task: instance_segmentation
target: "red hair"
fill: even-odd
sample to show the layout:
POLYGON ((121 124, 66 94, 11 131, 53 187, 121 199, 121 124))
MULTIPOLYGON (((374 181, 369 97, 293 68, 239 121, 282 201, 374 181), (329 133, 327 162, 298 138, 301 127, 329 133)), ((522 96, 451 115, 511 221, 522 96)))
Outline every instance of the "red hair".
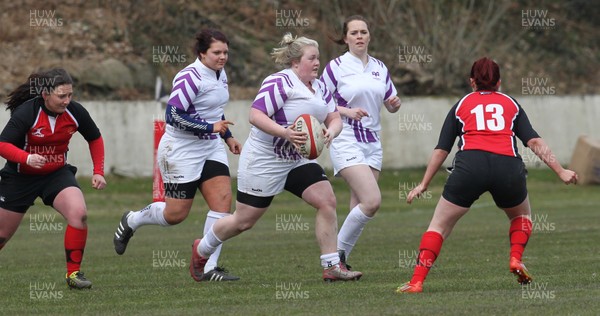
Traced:
POLYGON ((476 90, 491 90, 495 91, 497 84, 500 79, 500 72, 498 64, 492 60, 486 57, 483 57, 473 63, 471 70, 470 76, 475 82, 476 90))

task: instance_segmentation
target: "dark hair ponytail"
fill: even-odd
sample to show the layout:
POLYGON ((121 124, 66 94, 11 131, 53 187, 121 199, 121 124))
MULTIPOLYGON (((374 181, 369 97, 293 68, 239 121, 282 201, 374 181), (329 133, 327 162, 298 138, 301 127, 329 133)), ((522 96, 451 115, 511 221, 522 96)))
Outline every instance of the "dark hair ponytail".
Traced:
POLYGON ((367 25, 367 29, 371 29, 369 23, 363 16, 359 15, 354 15, 347 17, 344 21, 342 27, 342 33, 341 37, 337 38, 330 36, 329 37, 330 40, 339 45, 346 45, 347 50, 348 49, 347 45, 344 40, 347 34, 348 30, 348 24, 353 21, 362 21, 367 25))
POLYGON ((26 82, 20 85, 10 93, 8 95, 6 104, 8 109, 12 113, 15 109, 26 101, 35 97, 39 96, 44 92, 51 93, 56 87, 67 84, 73 84, 73 80, 66 70, 59 68, 54 68, 49 70, 32 73, 28 78, 26 82))
POLYGON ((470 77, 474 80, 476 86, 476 90, 491 90, 495 91, 497 84, 500 79, 500 72, 498 64, 492 60, 486 57, 484 57, 476 61, 475 61, 471 69, 470 77))

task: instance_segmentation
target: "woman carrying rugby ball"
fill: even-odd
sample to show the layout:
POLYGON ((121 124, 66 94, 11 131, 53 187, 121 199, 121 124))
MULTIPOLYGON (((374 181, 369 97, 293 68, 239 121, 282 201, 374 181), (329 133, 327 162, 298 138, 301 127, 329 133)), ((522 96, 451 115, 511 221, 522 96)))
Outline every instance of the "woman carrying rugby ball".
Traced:
POLYGON ((342 123, 330 93, 322 82, 317 79, 320 64, 318 45, 316 41, 303 37, 295 38, 289 33, 284 36, 279 48, 274 49, 272 55, 277 64, 283 65, 287 68, 269 76, 264 80, 251 108, 250 115, 251 131, 241 153, 238 172, 238 187, 236 209, 233 215, 217 221, 201 241, 196 242, 199 255, 205 260, 223 242, 251 228, 267 210, 274 196, 286 190, 301 198, 316 209, 316 218, 315 231, 321 254, 320 259, 323 270, 323 280, 329 281, 358 279, 363 275, 359 272, 346 270, 340 261, 336 248, 337 225, 336 208, 336 199, 332 188, 322 168, 316 161, 305 158, 298 152, 298 147, 306 141, 307 137, 306 133, 296 131, 293 125, 294 120, 302 114, 310 114, 326 125, 325 141, 326 145, 341 132, 342 123))

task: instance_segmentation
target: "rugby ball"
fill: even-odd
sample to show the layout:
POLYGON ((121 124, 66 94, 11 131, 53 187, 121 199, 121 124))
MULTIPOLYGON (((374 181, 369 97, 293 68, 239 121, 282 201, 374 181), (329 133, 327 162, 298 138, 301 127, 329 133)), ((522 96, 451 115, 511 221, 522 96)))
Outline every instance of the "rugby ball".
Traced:
POLYGON ((325 141, 325 138, 321 124, 316 118, 308 114, 301 114, 294 122, 294 127, 297 132, 305 132, 307 135, 307 139, 305 143, 299 146, 299 153, 304 157, 308 159, 316 159, 321 153, 323 149, 325 141))

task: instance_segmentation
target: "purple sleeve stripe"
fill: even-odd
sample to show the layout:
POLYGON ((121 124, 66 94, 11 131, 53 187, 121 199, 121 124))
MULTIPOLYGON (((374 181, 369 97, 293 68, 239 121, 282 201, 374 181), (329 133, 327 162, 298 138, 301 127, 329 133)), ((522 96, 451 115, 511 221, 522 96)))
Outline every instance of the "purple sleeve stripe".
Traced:
POLYGON ((293 87, 292 81, 291 80, 287 74, 282 73, 280 74, 284 79, 285 77, 286 83, 287 83, 289 87, 293 87))
POLYGON ((346 100, 340 95, 338 91, 337 90, 334 94, 334 96, 336 100, 336 104, 339 106, 344 106, 344 107, 348 104, 346 100))
POLYGON ((186 82, 189 87, 191 88, 194 93, 194 94, 198 94, 198 88, 196 84, 189 73, 187 73, 177 78, 175 82, 177 83, 186 82))
POLYGON ((386 100, 394 93, 395 89, 391 80, 391 78, 389 72, 388 72, 386 76, 386 84, 388 87, 388 91, 387 89, 386 93, 384 97, 384 100, 386 100))
POLYGON ((274 113, 273 117, 276 123, 280 124, 278 125, 286 126, 288 122, 285 113, 282 109, 280 109, 274 113))
POLYGON ((190 66, 188 67, 187 67, 180 71, 180 73, 186 71, 193 70, 194 68, 195 67, 190 66))
POLYGON ((390 87, 387 91, 384 97, 384 100, 387 100, 392 94, 393 90, 391 86, 390 87))
POLYGON ((339 57, 335 59, 334 60, 338 66, 341 64, 341 58, 339 57))
MULTIPOLYGON (((282 99, 283 103, 285 103, 288 97, 283 86, 283 82, 281 79, 277 79, 276 82, 279 92, 280 95, 282 99)), ((278 107, 274 109, 277 110, 280 108, 278 107)), ((275 101, 274 103, 274 107, 276 105, 275 101)), ((292 87, 291 84, 290 87, 292 87)), ((286 79, 287 81, 287 78, 286 79)))
POLYGON ((260 97, 253 102, 252 107, 261 111, 266 114, 267 114, 266 106, 265 102, 264 97, 260 97))
POLYGON ((314 82, 323 93, 322 92, 323 96, 327 90, 323 82, 319 80, 315 80, 314 82))
POLYGON ((278 78, 274 78, 263 82, 261 88, 263 88, 267 86, 267 84, 274 84, 279 80, 281 79, 278 78))
POLYGON ((326 103, 330 103, 332 99, 332 95, 330 93, 327 93, 326 97, 325 95, 325 101, 326 103))
POLYGON ((261 85, 261 88, 258 93, 259 94, 265 93, 268 92, 268 91, 273 89, 273 85, 271 85, 265 86, 264 83, 262 87, 261 85))
POLYGON ((272 88, 268 90, 271 106, 275 112, 276 111, 280 109, 279 108, 277 105, 277 101, 275 96, 274 87, 273 85, 272 88))
POLYGON ((327 104, 329 104, 330 103, 332 99, 332 95, 328 89, 322 84, 323 85, 322 89, 324 93, 324 99, 327 104))
POLYGON ((273 111, 278 111, 279 109, 275 95, 275 86, 276 86, 281 97, 284 103, 287 99, 287 95, 283 87, 283 82, 282 78, 275 78, 264 82, 259 93, 259 94, 268 92, 271 105, 273 107, 273 111))
MULTIPOLYGON (((274 108, 274 111, 278 111, 276 107, 277 103, 275 97, 274 88, 275 90, 275 84, 270 84, 270 83, 266 85, 264 83, 259 92, 258 95, 263 95, 261 98, 264 105, 265 111, 267 111, 266 105, 267 103, 265 100, 266 96, 264 96, 264 95, 268 94, 269 98, 269 105, 274 108)), ((267 113, 269 112, 264 112, 267 113)))
POLYGON ((337 87, 338 83, 337 79, 336 79, 330 66, 330 64, 328 64, 325 69, 327 74, 329 78, 333 84, 333 85, 337 87))
POLYGON ((190 73, 194 75, 197 79, 201 80, 201 76, 196 69, 192 67, 188 67, 180 72, 180 74, 186 73, 190 73))
POLYGON ((281 82, 281 78, 285 79, 286 82, 289 87, 293 87, 293 85, 288 75, 283 73, 275 73, 277 74, 273 74, 272 77, 276 77, 275 80, 280 80, 281 82))
POLYGON ((193 68, 192 70, 198 77, 199 78, 201 79, 201 75, 198 70, 199 69, 193 68))
MULTIPOLYGON (((186 88, 185 81, 181 81, 180 83, 173 87, 173 89, 171 95, 178 94, 182 94, 185 98, 187 102, 187 106, 188 105, 192 104, 192 101, 187 92, 186 88)), ((185 108, 181 108, 184 109, 185 111, 185 108)))
POLYGON ((183 110, 184 108, 182 104, 178 95, 176 94, 171 94, 171 96, 168 102, 168 104, 169 104, 175 107, 183 110))
MULTIPOLYGON (((269 84, 277 85, 278 89, 279 88, 281 94, 281 91, 284 91, 283 86, 283 81, 281 77, 277 77, 279 78, 274 78, 263 82, 262 87, 266 87, 269 84)), ((268 87, 270 88, 273 87, 269 85, 268 87)), ((291 86, 287 85, 290 87, 293 87, 291 86)))
POLYGON ((382 61, 379 60, 371 56, 368 57, 382 67, 384 66, 382 61))

